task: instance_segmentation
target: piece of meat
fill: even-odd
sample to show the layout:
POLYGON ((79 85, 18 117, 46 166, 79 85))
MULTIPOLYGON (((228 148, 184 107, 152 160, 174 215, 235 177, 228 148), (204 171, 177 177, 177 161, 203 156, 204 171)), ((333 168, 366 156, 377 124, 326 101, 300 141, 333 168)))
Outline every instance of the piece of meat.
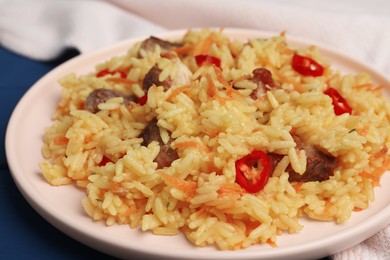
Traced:
POLYGON ((96 89, 89 94, 86 100, 85 105, 85 109, 93 113, 96 113, 100 111, 98 107, 99 103, 103 103, 112 98, 117 97, 123 97, 124 99, 124 103, 125 105, 129 105, 130 101, 135 101, 135 98, 131 96, 125 94, 121 92, 116 90, 107 89, 99 88, 101 89, 96 89))
POLYGON ((184 45, 181 43, 176 43, 163 40, 153 36, 152 36, 142 42, 140 48, 139 55, 141 56, 148 52, 153 52, 156 48, 157 45, 160 46, 161 52, 161 57, 169 59, 173 62, 178 69, 178 73, 174 79, 168 78, 162 82, 159 80, 159 76, 162 71, 156 63, 146 74, 143 81, 143 87, 146 91, 153 85, 159 86, 163 86, 165 90, 169 89, 173 85, 183 85, 190 84, 192 75, 192 73, 189 69, 180 59, 176 52, 173 51, 173 49, 184 45))
POLYGON ((259 85, 260 85, 264 88, 269 89, 276 87, 276 85, 272 77, 272 73, 267 69, 263 68, 257 68, 252 71, 253 75, 252 79, 259 85))
POLYGON ((159 79, 159 76, 162 71, 156 64, 146 73, 143 81, 143 87, 146 91, 153 85, 159 86, 163 86, 165 90, 169 89, 172 85, 187 85, 191 83, 192 72, 189 69, 179 58, 175 56, 171 56, 170 59, 174 62, 176 67, 178 68, 178 72, 174 80, 169 77, 165 80, 161 82, 159 79))
POLYGON ((272 77, 272 73, 268 70, 264 68, 257 68, 252 71, 253 76, 251 80, 256 83, 257 87, 250 95, 251 98, 255 100, 259 98, 264 95, 266 91, 276 87, 276 85, 272 77))
POLYGON ((146 92, 152 85, 160 86, 164 86, 164 89, 168 89, 169 88, 171 84, 168 79, 162 82, 159 80, 159 76, 162 71, 162 70, 158 68, 157 64, 155 64, 145 75, 143 82, 143 87, 146 92))
MULTIPOLYGON (((153 36, 150 37, 142 42, 140 48, 140 50, 143 50, 145 52, 151 52, 155 51, 157 45, 160 46, 161 52, 162 53, 164 53, 172 51, 175 48, 180 47, 184 44, 179 43, 175 43, 164 40, 161 39, 153 36)), ((140 51, 140 56, 144 55, 143 54, 142 51, 140 51)))
POLYGON ((179 158, 177 152, 171 148, 170 147, 171 143, 174 139, 170 138, 167 144, 164 143, 160 135, 160 130, 157 124, 157 120, 154 120, 150 122, 149 123, 141 134, 141 136, 143 139, 142 145, 146 146, 152 142, 152 141, 156 141, 159 143, 160 147, 160 151, 154 161, 158 164, 157 168, 160 169, 165 167, 169 167, 173 161, 179 158))
MULTIPOLYGON (((292 182, 296 181, 298 182, 321 181, 327 180, 333 175, 338 163, 337 158, 327 154, 327 153, 322 151, 321 149, 311 145, 304 144, 302 140, 298 136, 293 136, 299 150, 304 149, 307 157, 307 162, 306 171, 302 175, 294 171, 291 166, 288 166, 286 170, 289 174, 289 181, 292 182)), ((268 155, 270 159, 272 172, 283 157, 283 155, 273 153, 269 153, 268 155)))
POLYGON ((323 152, 319 149, 311 145, 305 146, 305 150, 307 157, 307 165, 305 173, 301 175, 293 171, 289 172, 290 175, 289 178, 290 181, 306 182, 311 181, 321 181, 328 180, 332 176, 334 171, 337 166, 337 158, 329 155, 323 152))

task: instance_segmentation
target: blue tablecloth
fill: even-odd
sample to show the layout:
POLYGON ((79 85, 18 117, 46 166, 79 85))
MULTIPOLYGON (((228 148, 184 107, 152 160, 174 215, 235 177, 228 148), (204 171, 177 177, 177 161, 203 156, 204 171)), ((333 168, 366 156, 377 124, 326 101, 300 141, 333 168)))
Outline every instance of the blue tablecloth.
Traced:
POLYGON ((0 116, 0 208, 0 259, 108 259, 112 258, 80 243, 69 237, 55 228, 37 213, 27 202, 16 187, 7 164, 4 145, 6 128, 10 117, 13 110, 19 100, 23 95, 37 80, 50 70, 72 56, 76 55, 76 52, 70 51, 64 54, 60 59, 50 62, 40 62, 31 60, 12 53, 0 47, 0 105, 1 109, 0 116))

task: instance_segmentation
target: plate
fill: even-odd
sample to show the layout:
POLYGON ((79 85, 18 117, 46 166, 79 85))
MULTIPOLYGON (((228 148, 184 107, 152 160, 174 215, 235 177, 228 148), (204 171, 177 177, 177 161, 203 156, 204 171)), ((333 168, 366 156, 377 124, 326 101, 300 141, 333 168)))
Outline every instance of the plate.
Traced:
MULTIPOLYGON (((286 257, 291 258, 318 258, 333 254, 359 243, 390 224, 390 190, 386 188, 390 186, 390 174, 384 174, 380 186, 375 189, 376 200, 367 210, 352 214, 351 218, 343 224, 302 220, 304 228, 301 232, 292 235, 284 234, 277 238, 278 247, 274 248, 267 245, 258 245, 237 251, 222 251, 212 247, 198 248, 189 243, 183 235, 171 236, 156 236, 125 225, 115 225, 108 228, 102 221, 94 222, 84 212, 81 203, 84 193, 74 186, 52 187, 44 179, 37 164, 42 161, 41 148, 44 129, 52 124, 51 117, 60 98, 60 87, 57 80, 70 73, 84 74, 93 71, 95 65, 103 62, 114 56, 123 54, 136 42, 144 39, 150 35, 141 38, 126 40, 98 51, 73 58, 50 72, 33 85, 18 103, 10 119, 6 134, 6 155, 14 180, 23 196, 39 214, 57 228, 77 240, 96 249, 120 258, 136 257, 191 259, 278 259, 286 257)), ((362 63, 314 42, 303 39, 287 36, 287 40, 290 45, 297 48, 315 44, 323 56, 332 63, 333 68, 337 68, 344 72, 368 72, 376 83, 386 86, 386 97, 390 96, 390 81, 378 72, 362 63)), ((231 28, 223 30, 229 37, 243 40, 254 37, 267 38, 276 35, 277 33, 231 28)), ((173 39, 182 37, 186 31, 179 30, 156 35, 161 38, 173 39)))

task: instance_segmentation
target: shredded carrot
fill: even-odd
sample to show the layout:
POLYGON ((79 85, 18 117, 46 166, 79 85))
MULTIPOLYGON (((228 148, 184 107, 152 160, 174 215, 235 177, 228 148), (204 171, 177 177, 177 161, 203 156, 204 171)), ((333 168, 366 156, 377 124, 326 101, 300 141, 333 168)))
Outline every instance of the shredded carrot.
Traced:
POLYGON ((53 143, 56 145, 64 145, 68 144, 69 140, 67 137, 63 136, 57 136, 59 137, 55 137, 53 140, 53 143))
POLYGON ((112 182, 109 186, 110 191, 114 192, 112 193, 117 193, 118 191, 122 189, 121 183, 119 182, 112 182))
POLYGON ((196 213, 198 217, 202 217, 207 215, 209 212, 211 208, 210 206, 204 205, 202 206, 198 209, 196 213))
POLYGON ((88 143, 93 139, 93 135, 91 134, 87 135, 84 137, 84 143, 88 143))
POLYGON ((375 186, 379 186, 380 184, 380 179, 384 172, 390 168, 390 158, 388 155, 387 157, 381 167, 380 167, 370 174, 373 176, 373 181, 375 186))
POLYGON ((226 97, 223 97, 219 95, 215 96, 214 99, 220 103, 220 104, 225 105, 226 103, 230 98, 226 97))
POLYGON ((363 171, 358 174, 363 178, 368 179, 370 179, 375 186, 378 186, 379 184, 380 178, 377 177, 379 176, 376 176, 367 172, 368 171, 363 171))
POLYGON ((210 130, 204 129, 204 133, 209 136, 212 137, 214 137, 218 135, 221 131, 222 130, 210 130))
POLYGON ((370 157, 370 161, 372 161, 382 157, 386 155, 388 151, 388 149, 386 146, 381 149, 381 150, 374 154, 370 157))
POLYGON ((174 97, 175 97, 180 93, 191 87, 190 85, 184 85, 179 87, 178 87, 172 90, 168 97, 167 96, 167 101, 170 102, 172 101, 174 97))
POLYGON ((217 90, 215 85, 210 75, 211 74, 207 74, 206 77, 208 84, 208 86, 207 93, 209 97, 213 97, 217 94, 217 90))
POLYGON ((232 195, 237 197, 237 199, 241 197, 244 192, 244 191, 241 187, 241 186, 236 183, 223 183, 218 190, 218 197, 221 197, 228 196, 232 195))
POLYGON ((371 84, 361 84, 363 85, 358 85, 351 87, 354 89, 359 90, 363 90, 370 91, 374 92, 382 90, 385 87, 382 85, 374 86, 371 84))
POLYGON ((195 196, 196 192, 197 186, 196 182, 182 180, 163 172, 160 173, 160 174, 165 182, 168 186, 172 186, 178 189, 184 193, 187 197, 191 198, 195 196))
POLYGON ((137 207, 134 205, 130 205, 132 206, 128 207, 124 213, 122 213, 122 216, 127 217, 125 216, 129 216, 131 215, 137 211, 137 207))
POLYGON ((363 178, 372 180, 372 182, 374 185, 375 186, 379 186, 380 180, 380 178, 386 169, 387 168, 386 165, 382 165, 382 166, 374 171, 375 172, 370 173, 366 171, 363 171, 358 174, 363 178))
POLYGON ((261 225, 261 222, 248 220, 244 220, 245 228, 246 226, 245 233, 247 237, 253 230, 261 225))
POLYGON ((173 48, 173 51, 177 53, 179 55, 184 55, 189 54, 193 51, 194 47, 194 45, 192 44, 186 44, 180 47, 177 47, 173 48))
POLYGON ((364 137, 365 136, 366 136, 369 130, 369 128, 370 127, 366 126, 365 127, 357 129, 356 130, 358 134, 364 137))
POLYGON ((209 148, 205 145, 205 144, 193 141, 188 141, 184 142, 176 143, 175 146, 174 144, 175 148, 180 148, 178 149, 185 148, 183 149, 190 148, 196 148, 203 151, 208 152, 210 152, 209 148))
POLYGON ((115 71, 117 71, 121 73, 125 73, 127 76, 128 72, 132 69, 132 66, 128 66, 126 67, 120 68, 115 71))
POLYGON ((280 36, 281 36, 285 37, 287 32, 287 30, 283 30, 280 34, 280 36))
POLYGON ((114 109, 110 110, 111 113, 119 113, 120 114, 121 109, 119 108, 114 109))
POLYGON ((325 206, 324 213, 324 214, 328 214, 330 210, 330 209, 333 205, 333 203, 329 201, 327 201, 325 206))
POLYGON ((59 111, 64 110, 65 106, 63 105, 57 105, 56 110, 57 111, 59 111))
POLYGON ((290 55, 291 55, 295 52, 293 50, 289 48, 286 48, 282 50, 281 53, 283 54, 290 55))
POLYGON ((104 194, 109 190, 105 189, 101 189, 98 194, 98 198, 101 200, 103 200, 104 196, 104 194))
MULTIPOLYGON (((59 104, 58 103, 57 109, 64 109, 66 106, 67 105, 59 104)), ((67 101, 67 103, 68 103, 68 102, 67 101)))
POLYGON ((201 54, 207 54, 209 51, 212 45, 215 41, 215 35, 212 33, 210 33, 208 37, 202 42, 194 47, 193 52, 194 56, 201 54))
POLYGON ((137 83, 133 81, 125 78, 107 78, 106 81, 114 83, 122 84, 126 84, 130 85, 135 83, 137 83))
POLYGON ((269 238, 270 239, 267 239, 266 243, 270 245, 271 247, 276 248, 277 247, 277 243, 269 238))
POLYGON ((358 207, 354 207, 353 210, 353 211, 358 212, 363 210, 363 209, 358 207))
POLYGON ((372 84, 363 84, 361 85, 353 86, 354 89, 364 89, 371 88, 372 84))
POLYGON ((297 130, 299 129, 296 128, 292 128, 289 133, 290 133, 291 136, 293 136, 297 135, 297 130))
POLYGON ((243 95, 232 87, 224 78, 221 71, 217 66, 213 65, 213 68, 216 75, 218 81, 225 87, 227 95, 230 97, 231 97, 233 93, 234 93, 240 96, 244 96, 243 95))
POLYGON ((302 186, 303 182, 298 182, 292 186, 294 187, 294 188, 297 193, 300 191, 302 186))
POLYGON ((124 197, 128 194, 129 190, 121 186, 121 183, 113 182, 112 184, 111 182, 110 188, 109 186, 111 192, 115 194, 120 197, 124 197))
POLYGON ((85 190, 86 190, 86 185, 90 183, 89 179, 88 181, 88 176, 90 175, 90 171, 88 169, 85 174, 85 177, 80 179, 76 180, 76 184, 78 188, 85 190))
POLYGON ((85 101, 82 100, 78 102, 77 107, 79 110, 84 110, 85 108, 85 101))
MULTIPOLYGON (((291 55, 295 52, 291 49, 286 46, 285 42, 278 42, 277 44, 277 48, 280 49, 280 53, 288 55, 291 55)), ((273 67, 274 67, 273 64, 269 63, 268 65, 272 66, 273 67)))
POLYGON ((385 87, 383 85, 379 85, 377 86, 372 88, 372 91, 379 91, 383 89, 385 87))
POLYGON ((214 161, 214 157, 212 156, 210 156, 210 161, 208 169, 208 173, 209 172, 211 173, 214 172, 218 174, 222 171, 215 165, 214 161))

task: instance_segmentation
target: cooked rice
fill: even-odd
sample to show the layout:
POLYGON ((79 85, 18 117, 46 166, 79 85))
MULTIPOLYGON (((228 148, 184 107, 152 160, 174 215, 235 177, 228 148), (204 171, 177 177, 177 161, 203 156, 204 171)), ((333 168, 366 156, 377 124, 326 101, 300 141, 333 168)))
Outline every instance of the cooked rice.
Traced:
POLYGON ((193 73, 190 86, 174 85, 167 90, 160 86, 153 86, 149 89, 147 102, 144 106, 134 103, 123 105, 123 98, 113 98, 99 105, 100 112, 94 114, 84 109, 85 100, 92 91, 99 88, 114 89, 139 98, 143 95, 142 82, 145 75, 155 63, 162 70, 159 80, 178 77, 178 67, 170 60, 161 56, 161 48, 139 55, 139 42, 124 55, 114 58, 96 66, 96 72, 107 68, 111 71, 128 68, 127 83, 109 81, 120 77, 119 73, 98 78, 95 72, 79 76, 72 74, 60 80, 62 96, 54 115, 55 123, 45 131, 42 153, 47 160, 39 164, 44 176, 51 185, 64 185, 75 183, 87 193, 81 204, 93 220, 105 220, 107 225, 124 224, 160 235, 175 235, 182 231, 195 246, 215 245, 222 250, 234 250, 261 243, 276 244, 277 236, 286 233, 296 233, 303 229, 300 219, 305 215, 315 220, 342 223, 350 218, 352 212, 366 209, 374 199, 374 187, 380 185, 380 177, 390 166, 390 106, 368 74, 344 75, 332 68, 315 47, 297 50, 288 45, 283 34, 267 39, 250 39, 248 43, 230 39, 222 31, 201 30, 189 32, 180 40, 193 50, 182 60, 193 73), (260 150, 284 155, 264 189, 257 193, 247 193, 235 183, 235 161, 253 151, 260 150), (306 153, 297 149, 291 130, 307 143, 321 147, 340 161, 335 172, 327 181, 298 183, 288 181, 287 169, 289 165, 300 174, 306 170, 306 153), (158 169, 154 160, 160 149, 157 141, 143 147, 140 134, 152 118, 157 118, 162 140, 167 143, 170 135, 174 140, 171 146, 178 152, 179 158, 169 167, 158 169), (259 67, 267 68, 280 87, 269 90, 263 98, 254 100, 249 97, 255 85, 244 77, 259 67), (325 74, 319 77, 302 77, 291 68, 291 59, 294 52, 311 57, 325 66, 325 74), (322 93, 329 85, 338 90, 354 110, 353 115, 346 114, 335 116, 330 98, 322 93), (222 81, 213 66, 197 66, 192 56, 199 53, 212 55, 221 59, 222 81), (211 83, 216 86, 216 94, 211 97, 208 91, 211 83), (104 157, 109 158, 111 162, 101 166, 104 157), (234 90, 225 85, 236 81, 234 90))

